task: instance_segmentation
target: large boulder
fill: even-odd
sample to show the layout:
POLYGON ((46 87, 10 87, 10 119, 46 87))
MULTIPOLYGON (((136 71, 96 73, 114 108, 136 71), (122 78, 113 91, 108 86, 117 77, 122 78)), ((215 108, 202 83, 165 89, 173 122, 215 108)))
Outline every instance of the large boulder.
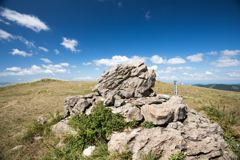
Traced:
POLYGON ((179 151, 184 151, 187 157, 186 159, 189 160, 215 159, 224 160, 236 159, 232 152, 228 150, 227 145, 223 138, 223 132, 220 126, 215 123, 211 123, 208 119, 203 116, 192 110, 188 114, 187 119, 183 123, 179 121, 170 123, 165 127, 156 127, 148 129, 144 128, 139 128, 128 131, 117 133, 113 133, 108 144, 108 150, 111 152, 116 152, 121 153, 127 150, 127 149, 133 153, 133 160, 141 159, 141 155, 147 154, 151 152, 160 157, 161 160, 167 160, 173 154, 179 151))
POLYGON ((134 62, 136 63, 118 65, 114 67, 103 75, 96 86, 94 90, 95 91, 106 99, 105 104, 108 105, 113 105, 114 103, 114 96, 116 95, 127 99, 133 97, 144 97, 154 95, 154 93, 152 89, 151 89, 154 85, 156 76, 155 72, 152 70, 148 70, 147 66, 142 62, 134 62))
POLYGON ((171 122, 176 121, 181 121, 185 119, 187 115, 187 107, 182 102, 182 98, 178 96, 172 96, 169 100, 160 104, 147 104, 143 106, 142 105, 141 111, 142 115, 143 115, 145 120, 151 122, 156 125, 165 125, 171 122))

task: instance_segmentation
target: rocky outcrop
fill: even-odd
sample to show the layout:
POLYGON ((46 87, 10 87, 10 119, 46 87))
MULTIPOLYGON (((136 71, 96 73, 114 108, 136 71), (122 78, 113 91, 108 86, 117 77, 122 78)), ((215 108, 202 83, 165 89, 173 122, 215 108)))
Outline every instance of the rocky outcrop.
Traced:
POLYGON ((169 123, 166 127, 156 127, 149 129, 144 128, 140 128, 134 129, 130 131, 115 133, 111 136, 108 146, 110 153, 115 151, 121 153, 127 149, 133 153, 133 160, 141 159, 141 156, 150 152, 152 152, 158 156, 159 156, 161 160, 167 160, 174 153, 178 151, 184 151, 187 156, 187 160, 208 159, 217 159, 228 160, 236 158, 228 149, 226 144, 223 138, 223 130, 216 123, 212 123, 205 117, 201 115, 193 110, 189 110, 187 119, 183 122, 178 121, 169 123))
MULTIPOLYGON (((82 96, 74 96, 66 98, 64 106, 65 117, 84 114, 89 114, 99 101, 103 101, 105 106, 110 108, 112 112, 121 114, 127 122, 134 121, 146 121, 154 123, 154 127, 149 129, 140 127, 135 129, 117 133, 113 133, 110 138, 108 144, 108 151, 121 153, 128 149, 133 153, 133 160, 137 160, 141 158, 142 155, 151 152, 159 156, 163 160, 168 159, 170 155, 178 151, 182 151, 187 155, 187 160, 204 159, 213 159, 226 160, 235 159, 234 155, 228 148, 226 143, 223 138, 223 132, 221 128, 218 124, 210 122, 205 116, 200 114, 193 110, 191 110, 183 103, 183 99, 178 96, 172 96, 160 94, 156 95, 152 89, 154 85, 156 75, 154 71, 148 69, 146 65, 142 62, 137 62, 132 64, 127 64, 117 65, 103 75, 94 89, 94 93, 82 96)), ((60 134, 64 131, 72 131, 64 120, 53 126, 53 131, 60 134)), ((85 150, 88 156, 91 150, 85 150)))
POLYGON ((106 99, 105 104, 108 105, 113 105, 115 100, 116 99, 123 98, 142 97, 151 96, 155 94, 151 88, 154 87, 156 74, 153 70, 148 70, 146 65, 142 62, 135 62, 137 63, 130 64, 118 65, 107 72, 103 75, 96 86, 94 91, 98 93, 106 99))

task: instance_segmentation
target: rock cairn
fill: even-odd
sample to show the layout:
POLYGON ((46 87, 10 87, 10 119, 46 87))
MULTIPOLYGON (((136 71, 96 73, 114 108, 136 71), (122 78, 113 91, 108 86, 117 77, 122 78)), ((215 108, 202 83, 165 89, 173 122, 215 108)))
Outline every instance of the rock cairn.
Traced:
POLYGON ((189 108, 183 103, 183 99, 178 96, 172 96, 154 93, 152 88, 155 83, 156 75, 153 70, 148 70, 147 66, 142 62, 137 62, 130 64, 123 64, 115 66, 103 75, 94 89, 94 93, 82 96, 74 96, 66 98, 64 107, 64 111, 66 119, 72 116, 82 114, 91 114, 91 110, 95 107, 98 101, 103 101, 105 106, 111 108, 113 113, 118 113, 122 114, 127 122, 132 121, 146 121, 151 122, 156 126, 149 129, 140 127, 135 129, 131 129, 123 132, 117 132, 112 134, 108 143, 108 150, 111 152, 115 151, 120 153, 124 152, 127 147, 133 154, 132 159, 137 160, 141 159, 141 156, 150 152, 160 156, 162 160, 168 159, 170 155, 182 150, 187 156, 186 160, 207 159, 213 159, 226 160, 235 159, 234 155, 228 148, 226 143, 223 138, 223 131, 219 125, 215 123, 211 123, 205 116, 189 108))

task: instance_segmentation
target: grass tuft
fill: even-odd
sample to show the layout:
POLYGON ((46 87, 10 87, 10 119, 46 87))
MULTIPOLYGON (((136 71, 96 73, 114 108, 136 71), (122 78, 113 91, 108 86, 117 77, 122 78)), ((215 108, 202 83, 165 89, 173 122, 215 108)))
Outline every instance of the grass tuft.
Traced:
POLYGON ((185 156, 184 152, 180 151, 176 153, 171 155, 169 158, 169 160, 185 160, 186 158, 186 154, 185 156))

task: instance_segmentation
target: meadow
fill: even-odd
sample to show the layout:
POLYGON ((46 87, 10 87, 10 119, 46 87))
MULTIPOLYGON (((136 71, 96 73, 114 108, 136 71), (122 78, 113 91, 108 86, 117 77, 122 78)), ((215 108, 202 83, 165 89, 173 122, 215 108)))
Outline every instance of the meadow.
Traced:
MULTIPOLYGON (((1 121, 0 126, 0 159, 39 159, 46 153, 48 149, 45 141, 23 142, 22 138, 29 126, 38 116, 43 115, 49 116, 55 114, 56 112, 63 113, 63 106, 65 97, 75 95, 80 95, 90 93, 96 82, 72 81, 63 81, 47 79, 44 79, 39 81, 28 83, 18 84, 0 88, 0 117, 1 121), (24 148, 20 151, 12 151, 11 148, 24 143, 24 148)), ((179 93, 184 99, 185 103, 190 107, 206 114, 214 121, 218 122, 224 129, 226 133, 226 139, 230 141, 229 143, 233 143, 233 149, 239 149, 235 146, 240 137, 240 123, 239 119, 240 115, 240 93, 238 92, 226 91, 204 88, 193 86, 182 85, 178 87, 179 93)), ((157 81, 154 88, 157 93, 172 94, 172 85, 170 84, 157 81)))

